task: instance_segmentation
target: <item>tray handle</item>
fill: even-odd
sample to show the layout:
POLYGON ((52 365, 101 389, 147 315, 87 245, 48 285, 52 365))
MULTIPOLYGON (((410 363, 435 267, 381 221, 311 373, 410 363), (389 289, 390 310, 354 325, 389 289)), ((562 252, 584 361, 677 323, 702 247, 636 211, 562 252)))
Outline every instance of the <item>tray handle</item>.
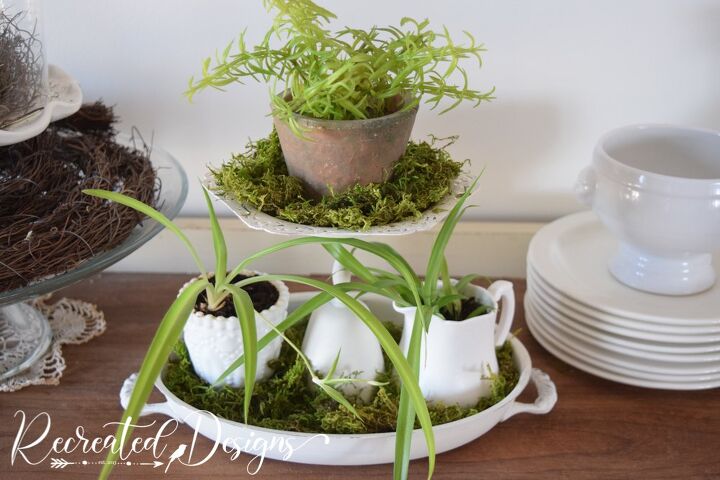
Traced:
MULTIPOLYGON (((145 416, 151 414, 158 413, 177 419, 168 401, 158 403, 147 403, 140 412, 140 416, 145 416)), ((137 379, 137 373, 133 373, 124 381, 120 391, 120 403, 123 409, 126 409, 128 404, 137 379)))
POLYGON ((558 398, 555 384, 546 373, 539 369, 533 368, 531 374, 531 380, 536 387, 538 395, 534 403, 513 402, 506 411, 501 421, 504 421, 513 416, 520 413, 545 414, 552 410, 558 398))

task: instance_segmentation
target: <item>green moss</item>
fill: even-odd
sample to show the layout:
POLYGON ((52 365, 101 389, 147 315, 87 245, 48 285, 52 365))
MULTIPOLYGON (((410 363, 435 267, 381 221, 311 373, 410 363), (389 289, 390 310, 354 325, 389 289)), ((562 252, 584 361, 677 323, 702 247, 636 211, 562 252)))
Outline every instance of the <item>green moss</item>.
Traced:
POLYGON ((419 218, 423 212, 435 205, 450 192, 453 180, 460 174, 463 163, 452 160, 445 148, 449 145, 437 146, 437 141, 415 143, 410 142, 405 153, 394 166, 389 179, 382 184, 358 185, 340 194, 315 199, 308 194, 300 180, 288 174, 277 134, 274 130, 268 137, 249 144, 245 152, 234 156, 218 170, 212 170, 219 192, 243 203, 247 203, 272 216, 295 223, 324 227, 334 227, 352 230, 362 230, 408 219, 419 218))
MULTIPOLYGON (((256 384, 250 411, 250 423, 262 427, 288 431, 332 433, 372 433, 393 431, 396 422, 399 399, 399 389, 388 373, 378 380, 389 382, 384 386, 379 387, 373 400, 367 404, 353 404, 363 421, 357 418, 308 381, 309 377, 302 362, 287 344, 283 344, 279 358, 271 363, 276 372, 267 380, 256 384)), ((243 391, 226 386, 218 389, 212 388, 194 373, 185 345, 181 342, 176 347, 176 358, 170 362, 166 371, 165 384, 177 397, 199 409, 209 411, 229 420, 243 422, 243 391)), ((497 349, 500 373, 494 378, 490 395, 481 399, 476 406, 468 408, 453 406, 431 405, 429 409, 433 424, 443 424, 475 414, 497 403, 508 395, 518 382, 519 375, 512 358, 512 347, 508 343, 497 349)), ((287 335, 296 344, 301 345, 306 322, 287 331, 287 335)), ((397 340, 401 332, 395 328, 391 331, 397 340)), ((390 365, 386 357, 386 366, 390 365)))

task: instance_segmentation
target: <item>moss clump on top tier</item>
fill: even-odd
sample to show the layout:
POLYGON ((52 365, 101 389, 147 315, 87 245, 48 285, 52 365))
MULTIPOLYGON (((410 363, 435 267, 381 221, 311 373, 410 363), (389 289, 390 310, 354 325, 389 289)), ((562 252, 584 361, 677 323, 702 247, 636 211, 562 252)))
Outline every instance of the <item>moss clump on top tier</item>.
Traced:
MULTIPOLYGON (((249 420, 252 425, 279 430, 318 433, 373 433, 394 431, 399 403, 399 390, 388 374, 377 380, 389 382, 378 388, 376 395, 369 404, 353 404, 363 421, 334 401, 317 387, 310 384, 304 365, 295 352, 287 344, 283 344, 279 358, 271 364, 276 372, 267 380, 256 384, 252 401, 249 420)), ((216 389, 211 387, 194 373, 185 344, 179 343, 175 349, 176 357, 168 365, 164 379, 165 385, 181 400, 201 410, 209 411, 225 419, 243 422, 243 390, 226 386, 216 389)), ((499 373, 494 379, 491 394, 481 399, 476 406, 466 408, 454 406, 431 405, 429 410, 433 424, 447 423, 475 414, 497 403, 508 395, 518 382, 519 374, 512 359, 512 349, 509 342, 497 350, 499 373)), ((287 330, 287 335, 296 345, 301 345, 307 322, 287 330)), ((391 331, 398 339, 400 332, 395 328, 391 331)), ((390 371, 390 363, 386 357, 386 371, 390 371)))
POLYGON ((464 163, 453 161, 446 149, 449 144, 438 146, 435 138, 431 142, 409 143, 405 153, 394 166, 389 179, 381 184, 357 185, 342 193, 315 199, 308 193, 299 179, 289 175, 284 160, 277 134, 274 130, 269 137, 250 143, 244 153, 235 155, 218 170, 212 170, 220 194, 228 196, 239 202, 251 204, 266 214, 291 222, 307 225, 364 231, 373 226, 380 226, 408 219, 419 218, 423 212, 434 206, 448 194, 464 163))

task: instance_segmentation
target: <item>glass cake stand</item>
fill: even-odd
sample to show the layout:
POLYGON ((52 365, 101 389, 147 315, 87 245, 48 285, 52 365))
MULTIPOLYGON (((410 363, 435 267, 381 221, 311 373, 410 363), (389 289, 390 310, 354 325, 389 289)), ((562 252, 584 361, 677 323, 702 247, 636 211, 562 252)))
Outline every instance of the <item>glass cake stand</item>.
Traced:
MULTIPOLYGON (((107 268, 130 254, 144 244, 162 230, 162 225, 153 221, 146 221, 138 225, 123 243, 112 249, 94 256, 68 271, 54 276, 36 281, 26 286, 12 290, 0 292, 0 381, 11 377, 31 366, 45 354, 52 341, 52 331, 46 318, 36 309, 24 302, 38 296, 52 292, 89 277, 107 268)), ((157 209, 171 219, 178 214, 186 199, 188 188, 187 176, 178 161, 167 152, 153 145, 150 160, 156 170, 160 189, 158 198, 157 209)), ((118 135, 117 140, 121 145, 136 146, 132 138, 126 135, 118 135)))

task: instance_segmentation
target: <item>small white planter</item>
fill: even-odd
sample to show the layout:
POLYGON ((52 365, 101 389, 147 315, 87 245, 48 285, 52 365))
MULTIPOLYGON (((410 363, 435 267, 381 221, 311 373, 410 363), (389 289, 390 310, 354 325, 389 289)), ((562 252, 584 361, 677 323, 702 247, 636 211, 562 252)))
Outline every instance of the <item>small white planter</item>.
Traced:
MULTIPOLYGON (((433 314, 427 334, 423 335, 421 351, 419 383, 427 402, 441 402, 447 405, 456 404, 463 406, 471 406, 476 404, 480 398, 489 394, 493 375, 498 373, 498 366, 495 348, 504 344, 508 336, 514 316, 515 302, 512 283, 505 281, 496 281, 487 290, 470 284, 463 293, 474 298, 482 304, 491 306, 493 310, 489 313, 460 321, 446 320, 433 314), (500 320, 496 323, 499 303, 502 307, 500 320)), ((407 354, 417 307, 399 307, 393 303, 394 309, 404 315, 404 326, 400 347, 407 354)))
MULTIPOLYGON (((384 361, 380 343, 368 327, 339 300, 334 299, 312 313, 305 335, 302 347, 303 352, 308 358, 313 368, 322 375, 327 375, 339 352, 339 358, 333 378, 356 378, 361 380, 338 385, 337 388, 347 397, 367 402, 372 399, 375 388, 365 380, 375 380, 378 373, 384 372, 384 361)), ((336 261, 333 267, 333 284, 349 282, 352 277, 336 261)))
MULTIPOLYGON (((228 317, 216 316, 193 310, 184 328, 183 336, 194 369, 198 376, 209 383, 213 383, 243 352, 242 335, 238 317, 228 317)), ((258 340, 272 330, 266 321, 276 326, 287 317, 289 298, 289 290, 282 281, 269 282, 278 290, 279 298, 273 306, 260 312, 265 320, 256 314, 255 317, 258 340)), ((275 359, 279 356, 282 340, 279 336, 258 353, 256 380, 262 380, 271 375, 273 371, 267 366, 268 361, 275 359)), ((244 368, 240 367, 221 382, 236 388, 244 385, 244 368)), ((251 271, 242 271, 242 275, 253 275, 262 273, 251 271)), ((181 291, 188 286, 189 282, 182 287, 181 291)))

